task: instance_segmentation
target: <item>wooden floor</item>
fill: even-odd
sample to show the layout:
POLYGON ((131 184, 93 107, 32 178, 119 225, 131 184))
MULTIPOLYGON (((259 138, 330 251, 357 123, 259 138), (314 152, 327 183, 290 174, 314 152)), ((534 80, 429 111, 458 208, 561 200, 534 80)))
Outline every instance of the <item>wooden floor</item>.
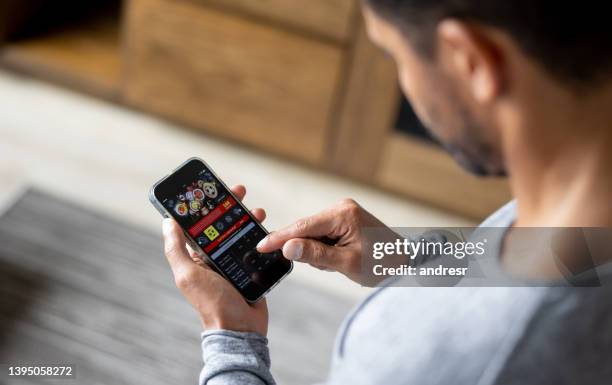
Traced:
MULTIPOLYGON (((199 339, 200 327, 196 316, 174 287, 170 272, 162 255, 159 236, 34 190, 30 190, 0 218, 0 363, 67 363, 76 365, 76 384, 148 384, 195 384, 201 366, 199 339)), ((270 337, 274 372, 280 384, 309 384, 325 378, 335 332, 350 305, 347 300, 292 282, 284 282, 269 295, 271 316, 270 337)), ((50 383, 46 380, 13 382, 17 384, 50 383)))

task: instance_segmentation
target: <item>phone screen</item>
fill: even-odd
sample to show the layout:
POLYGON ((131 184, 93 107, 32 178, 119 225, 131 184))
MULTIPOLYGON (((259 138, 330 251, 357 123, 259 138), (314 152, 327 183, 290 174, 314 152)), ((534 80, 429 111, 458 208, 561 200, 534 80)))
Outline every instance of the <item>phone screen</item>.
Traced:
POLYGON ((266 231, 254 218, 251 214, 229 191, 226 187, 202 161, 193 158, 171 175, 154 187, 155 197, 164 208, 179 224, 188 235, 207 255, 214 264, 248 300, 253 301, 259 298, 291 270, 291 262, 284 258, 280 251, 269 253, 258 253, 255 248, 258 242, 267 235, 266 231))

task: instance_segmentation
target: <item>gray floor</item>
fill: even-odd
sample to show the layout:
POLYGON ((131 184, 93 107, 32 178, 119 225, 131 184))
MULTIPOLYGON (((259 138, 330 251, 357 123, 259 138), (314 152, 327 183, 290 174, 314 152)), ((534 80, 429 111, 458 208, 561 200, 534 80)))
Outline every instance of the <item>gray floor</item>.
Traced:
MULTIPOLYGON (((197 317, 175 289, 169 270, 161 253, 161 242, 158 236, 37 191, 29 191, 0 220, 0 363, 76 363, 77 380, 69 383, 94 385, 99 384, 195 384, 200 367, 199 336, 200 329, 197 317)), ((308 384, 324 378, 335 332, 351 304, 340 297, 291 282, 284 282, 269 295, 271 318, 270 334, 274 372, 280 384, 308 384)), ((15 381, 11 383, 49 383, 43 379, 38 382, 15 381)))

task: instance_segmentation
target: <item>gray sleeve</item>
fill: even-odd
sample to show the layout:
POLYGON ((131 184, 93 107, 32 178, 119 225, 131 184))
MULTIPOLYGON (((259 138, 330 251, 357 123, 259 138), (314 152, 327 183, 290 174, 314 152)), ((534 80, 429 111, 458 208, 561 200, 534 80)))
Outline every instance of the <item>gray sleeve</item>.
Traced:
POLYGON ((270 359, 267 345, 268 339, 256 333, 237 332, 226 330, 210 330, 202 333, 202 349, 204 364, 199 380, 199 385, 224 385, 228 384, 235 385, 274 385, 275 382, 270 372, 270 359))

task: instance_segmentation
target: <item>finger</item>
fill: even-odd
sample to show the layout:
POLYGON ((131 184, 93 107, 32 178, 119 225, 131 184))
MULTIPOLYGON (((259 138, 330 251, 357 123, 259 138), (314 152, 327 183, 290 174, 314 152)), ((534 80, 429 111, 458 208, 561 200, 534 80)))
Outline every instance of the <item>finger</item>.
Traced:
POLYGON ((164 244, 164 252, 172 270, 176 274, 177 271, 193 267, 193 262, 186 248, 185 241, 185 237, 182 230, 175 220, 169 218, 165 218, 162 225, 164 244))
POLYGON ((251 212, 257 221, 262 222, 266 219, 267 215, 264 209, 260 208, 256 208, 251 211, 251 212))
MULTIPOLYGON (((231 187, 231 189, 234 194, 239 200, 243 200, 246 194, 246 190, 245 186, 241 185, 236 185, 231 187)), ((266 213, 263 209, 259 208, 255 208, 257 209, 252 210, 252 213, 259 222, 263 222, 264 221, 266 217, 266 213)))
POLYGON ((289 240, 295 238, 309 238, 333 235, 332 234, 337 216, 334 210, 326 210, 322 212, 309 217, 303 218, 288 226, 280 230, 271 233, 265 238, 261 240, 257 247, 258 252, 270 252, 279 249, 289 240))
POLYGON ((203 260, 203 256, 201 252, 200 251, 195 249, 188 243, 186 243, 186 248, 188 252, 191 259, 197 262, 199 260, 203 260))
POLYGON ((236 197, 237 199, 242 201, 244 198, 246 194, 246 187, 243 185, 235 185, 230 188, 230 189, 232 192, 236 197))
POLYGON ((189 254, 192 259, 196 258, 200 259, 202 256, 200 251, 195 249, 188 243, 186 243, 186 248, 189 254))
POLYGON ((342 251, 337 247, 325 245, 325 244, 315 240, 309 239, 301 239, 291 239, 284 244, 282 251, 285 258, 295 261, 306 263, 318 268, 329 268, 337 270, 341 268, 340 264, 342 261, 342 251))
POLYGON ((187 242, 186 247, 187 249, 191 259, 199 266, 205 268, 209 270, 213 270, 212 266, 207 258, 201 251, 193 249, 187 242))

